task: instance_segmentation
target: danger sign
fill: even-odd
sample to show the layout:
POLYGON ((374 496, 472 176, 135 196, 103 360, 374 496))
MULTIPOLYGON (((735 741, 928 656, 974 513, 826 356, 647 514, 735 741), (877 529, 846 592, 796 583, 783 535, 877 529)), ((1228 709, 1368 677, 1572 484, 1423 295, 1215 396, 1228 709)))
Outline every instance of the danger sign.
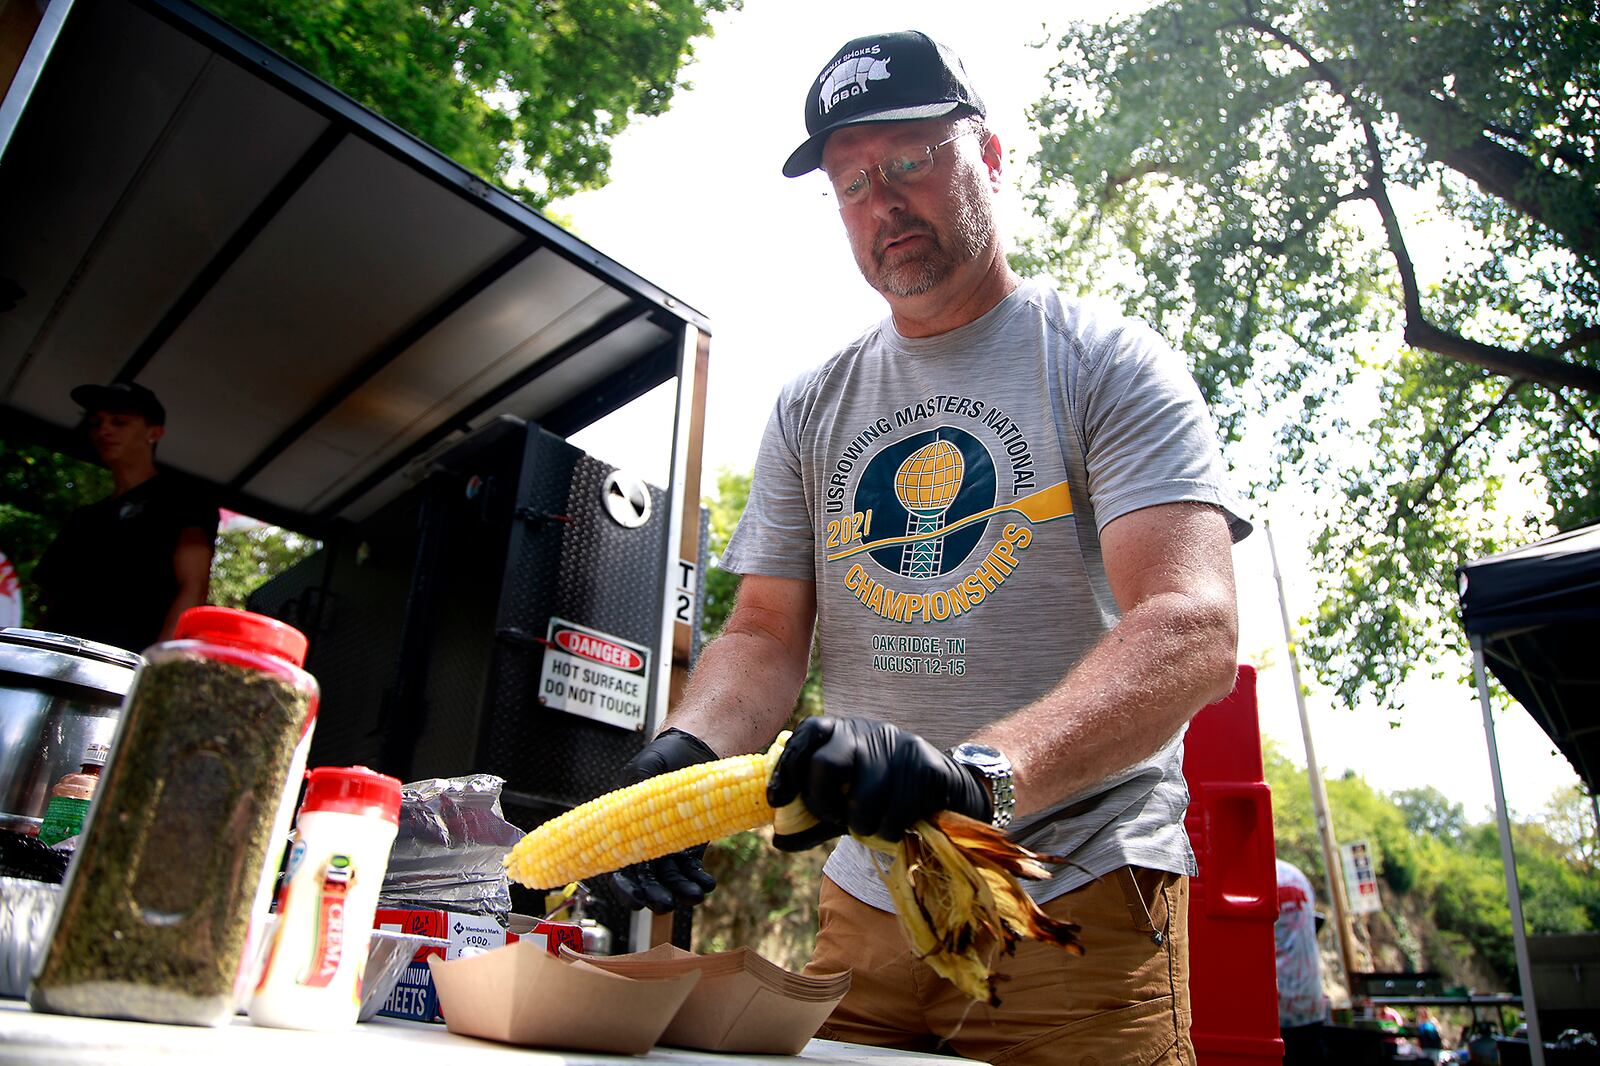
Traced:
POLYGON ((548 629, 548 644, 544 654, 537 700, 547 707, 634 731, 641 731, 645 728, 649 678, 650 649, 559 618, 551 617, 548 629))

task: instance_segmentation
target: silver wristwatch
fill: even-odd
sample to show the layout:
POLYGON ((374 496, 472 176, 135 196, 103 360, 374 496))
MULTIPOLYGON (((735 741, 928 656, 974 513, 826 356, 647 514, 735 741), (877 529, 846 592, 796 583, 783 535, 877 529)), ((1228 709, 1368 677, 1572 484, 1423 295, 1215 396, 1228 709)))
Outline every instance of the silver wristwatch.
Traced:
POLYGON ((1003 829, 1011 822, 1015 806, 1015 797, 1012 765, 1007 757, 993 747, 965 741, 950 749, 948 753, 955 762, 975 769, 989 781, 992 800, 992 825, 1003 829))

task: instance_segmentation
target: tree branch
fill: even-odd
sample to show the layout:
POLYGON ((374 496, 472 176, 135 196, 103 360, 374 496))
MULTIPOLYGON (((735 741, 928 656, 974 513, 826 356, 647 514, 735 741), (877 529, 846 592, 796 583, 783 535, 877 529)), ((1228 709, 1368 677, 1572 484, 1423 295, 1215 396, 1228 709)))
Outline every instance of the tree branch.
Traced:
MULTIPOLYGON (((1377 207, 1401 282, 1405 320, 1403 335, 1407 345, 1485 368, 1511 378, 1525 378, 1552 387, 1570 387, 1600 395, 1600 369, 1475 341, 1434 325, 1423 312, 1420 290, 1398 217, 1389 198, 1381 146, 1371 122, 1361 113, 1360 102, 1344 89, 1332 71, 1291 38, 1257 19, 1252 23, 1326 72, 1331 87, 1350 102, 1365 139, 1369 155, 1368 180, 1365 194, 1377 207)), ((1555 349, 1558 355, 1587 341, 1581 341, 1555 349)))
MULTIPOLYGON (((1489 138, 1481 120, 1452 113, 1453 109, 1429 93, 1398 91, 1390 103, 1406 126, 1421 136, 1425 154, 1473 180, 1480 188, 1558 234, 1591 272, 1600 269, 1600 193, 1577 177, 1555 172, 1489 138)), ((1298 54, 1331 89, 1350 103, 1361 123, 1369 123, 1368 104, 1355 95, 1338 73, 1299 41, 1252 12, 1241 23, 1298 54)))
POLYGON ((1588 421, 1583 412, 1579 411, 1575 405, 1559 390, 1553 390, 1552 394, 1558 405, 1565 409, 1574 421, 1585 429, 1596 441, 1600 443, 1600 431, 1588 421))
POLYGON ((1478 433, 1524 384, 1523 380, 1512 380, 1502 395, 1476 423, 1446 449, 1434 474, 1414 497, 1397 499, 1395 511, 1388 524, 1388 531, 1391 536, 1398 534, 1398 523, 1414 514, 1417 506, 1426 503, 1428 497, 1450 469, 1459 450, 1478 433))
MULTIPOLYGON (((1528 148, 1532 151, 1548 153, 1551 157, 1565 164, 1576 172, 1583 173, 1596 161, 1570 145, 1548 146, 1533 136, 1492 121, 1486 121, 1482 124, 1486 133, 1509 140, 1528 148)), ((1430 93, 1433 98, 1443 103, 1452 102, 1451 98, 1442 98, 1430 93)), ((1461 109, 1457 106, 1456 113, 1461 114, 1461 109)))
POLYGON ((1408 345, 1488 369, 1503 376, 1528 379, 1553 388, 1568 387, 1592 394, 1600 394, 1600 369, 1479 342, 1439 328, 1418 315, 1414 320, 1408 307, 1404 338, 1408 345))
POLYGON ((1583 328, 1565 339, 1551 349, 1551 355, 1560 355, 1588 345, 1600 339, 1600 325, 1583 328))
MULTIPOLYGON (((1306 215, 1296 236, 1303 240, 1307 239, 1339 206, 1350 201, 1369 198, 1367 191, 1363 188, 1348 192, 1322 202, 1312 211, 1306 215)), ((1271 255, 1283 255, 1291 239, 1286 235, 1279 239, 1262 243, 1261 249, 1271 255)))

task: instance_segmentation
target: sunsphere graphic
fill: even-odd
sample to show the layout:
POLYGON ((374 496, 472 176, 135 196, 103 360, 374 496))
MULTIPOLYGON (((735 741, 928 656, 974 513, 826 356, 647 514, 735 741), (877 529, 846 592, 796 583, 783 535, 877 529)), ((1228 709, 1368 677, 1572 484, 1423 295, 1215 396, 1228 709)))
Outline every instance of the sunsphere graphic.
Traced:
MULTIPOLYGON (((895 473, 895 495, 911 516, 906 533, 913 535, 932 534, 943 527, 945 513, 957 497, 964 471, 964 463, 960 450, 950 441, 936 440, 911 454, 895 473)), ((903 548, 900 575, 910 577, 932 577, 939 576, 944 542, 943 537, 928 537, 909 543, 903 548)))

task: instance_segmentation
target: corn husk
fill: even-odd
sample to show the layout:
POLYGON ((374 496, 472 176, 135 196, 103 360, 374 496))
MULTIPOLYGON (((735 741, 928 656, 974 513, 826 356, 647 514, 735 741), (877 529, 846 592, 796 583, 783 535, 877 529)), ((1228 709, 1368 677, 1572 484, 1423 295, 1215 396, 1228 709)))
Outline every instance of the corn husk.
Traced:
MULTIPOLYGON (((878 868, 894 903, 896 916, 914 956, 957 986, 968 998, 997 1006, 1000 1000, 995 966, 1000 956, 1013 954, 1017 941, 1030 938, 1077 955, 1084 954, 1077 924, 1050 918, 1025 892, 1017 878, 1044 879, 1051 873, 1047 865, 1067 862, 1064 858, 1036 853, 1011 841, 1003 832, 985 823, 947 810, 930 821, 918 821, 895 845, 876 838, 857 838, 892 861, 878 868)), ((778 811, 777 832, 795 833, 816 822, 798 801, 778 811)))

